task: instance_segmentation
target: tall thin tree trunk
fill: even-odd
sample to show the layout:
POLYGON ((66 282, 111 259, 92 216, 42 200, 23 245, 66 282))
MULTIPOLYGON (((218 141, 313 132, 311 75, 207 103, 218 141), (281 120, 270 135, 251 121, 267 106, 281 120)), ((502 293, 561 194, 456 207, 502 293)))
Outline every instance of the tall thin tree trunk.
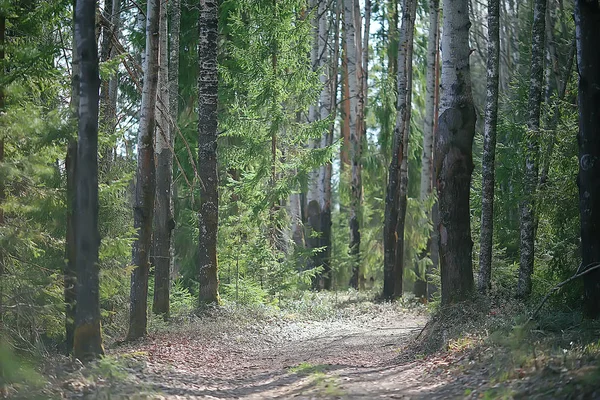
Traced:
MULTIPOLYGON (((579 132, 578 136, 579 150, 579 174, 578 178, 579 194, 579 203, 581 223, 581 242, 582 262, 583 268, 588 268, 592 265, 600 262, 600 161, 600 91, 600 52, 598 52, 598 40, 600 36, 600 5, 598 1, 575 0, 575 15, 577 50, 577 61, 579 76, 578 96, 579 110, 579 132)), ((596 318, 600 315, 600 271, 597 270, 587 275, 584 282, 584 304, 586 313, 589 317, 596 318)))
MULTIPOLYGON (((324 249, 322 257, 323 265, 324 269, 323 274, 323 287, 326 291, 332 289, 333 280, 330 261, 332 249, 332 212, 331 208, 332 196, 332 179, 333 165, 331 161, 324 166, 324 204, 322 212, 321 223, 322 234, 321 239, 321 245, 324 249)), ((329 85, 330 97, 329 111, 331 119, 331 123, 325 139, 325 146, 332 146, 335 127, 335 120, 337 103, 338 71, 339 59, 341 12, 341 5, 338 1, 335 14, 332 15, 334 27, 334 44, 331 57, 330 66, 330 76, 329 85)))
MULTIPOLYGON (((411 105, 407 104, 408 98, 408 65, 412 63, 412 56, 409 52, 414 30, 414 22, 412 18, 412 11, 416 6, 414 0, 405 0, 403 5, 402 24, 400 32, 400 38, 397 64, 398 68, 397 87, 396 120, 393 137, 392 158, 388 172, 388 179, 386 193, 384 225, 384 278, 383 297, 389 299, 401 293, 402 279, 402 260, 398 260, 398 251, 400 247, 399 242, 405 242, 399 235, 401 168, 404 158, 407 153, 404 148, 406 143, 404 136, 406 131, 405 126, 409 123, 407 109, 411 105), (400 285, 400 289, 396 289, 396 285, 400 285)), ((404 227, 402 223, 401 232, 403 237, 404 227)))
POLYGON ((408 154, 410 127, 412 106, 412 81, 413 69, 412 69, 414 26, 416 14, 417 1, 413 1, 412 8, 408 10, 410 16, 409 37, 407 50, 406 67, 406 106, 403 127, 404 131, 402 135, 403 144, 402 148, 403 152, 400 168, 400 176, 398 212, 398 221, 396 227, 396 234, 397 238, 396 249, 396 266, 394 290, 394 297, 401 297, 403 293, 403 275, 405 260, 405 243, 404 236, 408 198, 408 154))
POLYGON ((343 173, 350 165, 350 118, 351 108, 349 83, 348 60, 348 49, 344 23, 342 23, 343 30, 342 41, 342 71, 341 76, 342 84, 342 88, 341 92, 342 96, 342 100, 340 109, 342 122, 340 128, 341 137, 340 158, 340 169, 343 173))
MULTIPOLYGON (((436 92, 436 67, 438 51, 438 32, 439 0, 429 0, 429 29, 427 53, 426 89, 425 104, 425 111, 423 133, 423 148, 420 181, 420 201, 423 205, 430 198, 433 190, 432 181, 433 170, 434 112, 436 92)), ((424 276, 420 276, 419 266, 417 263, 416 270, 417 281, 415 281, 414 290, 415 297, 420 298, 427 298, 427 269, 424 276)), ((420 257, 425 258, 430 252, 431 246, 431 237, 427 240, 427 245, 420 257)), ((431 217, 431 209, 426 209, 427 220, 422 222, 426 224, 431 217)))
POLYGON ((172 200, 173 170, 173 138, 171 120, 177 117, 170 114, 168 34, 167 1, 161 0, 159 36, 159 78, 158 89, 161 102, 158 112, 155 143, 156 183, 155 218, 154 224, 155 228, 153 239, 153 263, 155 267, 154 295, 153 300, 153 312, 169 317, 170 280, 172 260, 171 247, 171 238, 174 225, 172 200))
MULTIPOLYGON (((331 218, 330 214, 331 190, 331 164, 327 163, 319 168, 312 176, 311 188, 307 194, 306 219, 307 228, 318 235, 308 235, 308 243, 310 249, 325 248, 321 252, 314 255, 312 262, 313 267, 322 266, 323 270, 315 282, 315 288, 320 289, 329 286, 329 263, 328 256, 330 252, 331 218), (325 214, 329 208, 329 216, 325 214)), ((328 75, 332 69, 328 68, 329 56, 328 46, 329 26, 328 6, 326 2, 319 2, 317 11, 316 64, 316 70, 321 71, 320 78, 322 89, 318 103, 319 119, 323 121, 327 119, 332 111, 332 91, 331 79, 336 79, 328 75)), ((331 130, 327 129, 315 145, 319 148, 324 148, 330 145, 330 138, 331 130)))
MULTIPOLYGON (((438 133, 439 114, 440 92, 440 32, 438 23, 437 39, 436 46, 435 75, 435 92, 434 107, 433 130, 433 148, 434 152, 433 156, 432 173, 432 187, 436 187, 434 179, 435 175, 435 151, 438 133)), ((431 217, 433 228, 430 240, 430 253, 432 263, 428 272, 432 273, 439 270, 439 231, 437 228, 439 225, 439 203, 437 198, 432 207, 431 213, 431 217)), ((428 299, 431 301, 438 288, 432 281, 428 281, 427 287, 428 299)), ((439 13, 438 20, 439 22, 439 13)))
POLYGON ((440 261, 442 292, 442 304, 446 305, 465 299, 472 292, 474 284, 472 266, 472 245, 470 223, 470 185, 473 168, 472 147, 475 130, 476 117, 471 88, 470 60, 468 0, 443 0, 442 69, 440 112, 434 158, 437 187, 439 198, 439 222, 437 227, 439 231, 440 261))
POLYGON ((526 298, 530 295, 532 288, 532 277, 534 265, 535 249, 535 199, 539 168, 538 164, 539 142, 538 138, 540 127, 540 114, 542 97, 545 31, 545 21, 547 0, 535 0, 532 35, 530 81, 528 107, 528 134, 524 176, 523 181, 524 199, 520 205, 520 264, 517 291, 517 297, 526 298))
POLYGON ((199 79, 198 84, 199 98, 199 117, 198 130, 199 166, 198 170, 201 181, 201 201, 198 215, 199 221, 199 249, 198 270, 200 286, 199 295, 200 303, 219 303, 218 284, 217 251, 218 208, 217 136, 217 113, 218 91, 217 60, 218 26, 218 0, 201 0, 200 5, 199 30, 199 79))
POLYGON ((358 55, 357 50, 355 29, 354 0, 344 0, 344 23, 347 52, 347 68, 350 110, 349 117, 350 151, 351 173, 351 193, 349 218, 350 238, 349 248, 350 248, 352 275, 350 285, 355 288, 358 288, 358 278, 360 267, 360 230, 361 184, 360 168, 361 160, 361 149, 360 134, 358 130, 358 117, 359 111, 358 107, 359 85, 357 73, 357 59, 358 55))
POLYGON ((76 180, 77 191, 76 198, 76 233, 77 297, 73 351, 75 357, 82 359, 96 358, 104 353, 100 323, 99 278, 98 254, 100 242, 98 227, 98 123, 100 74, 95 31, 95 22, 96 0, 78 0, 76 5, 75 24, 75 37, 80 65, 78 140, 78 146, 76 180))
POLYGON ((160 5, 160 0, 148 0, 146 16, 146 43, 144 79, 142 93, 141 115, 138 134, 138 160, 137 164, 134 215, 134 227, 137 231, 137 237, 133 244, 132 253, 134 269, 131 279, 130 310, 130 320, 128 336, 128 340, 133 340, 146 335, 147 329, 147 309, 149 262, 149 253, 151 248, 155 193, 154 134, 156 123, 156 108, 158 84, 159 31, 160 5))
MULTIPOLYGON (((66 240, 65 251, 66 259, 63 276, 64 284, 65 322, 65 334, 66 355, 70 354, 73 349, 73 343, 75 324, 77 269, 76 262, 76 224, 75 220, 76 200, 77 142, 76 138, 70 138, 67 146, 67 150, 65 160, 66 184, 66 203, 67 207, 66 218, 66 240)), ((79 59, 75 37, 73 36, 72 64, 71 93, 70 105, 73 121, 77 121, 79 105, 79 86, 80 74, 79 59)), ((73 0, 73 28, 75 22, 76 4, 75 0, 73 0)))
POLYGON ((482 203, 481 226, 480 259, 478 283, 479 292, 486 293, 491 287, 491 274, 492 252, 493 226, 494 191, 495 181, 495 155, 498 109, 499 69, 499 52, 500 46, 499 29, 499 0, 488 0, 488 48, 487 71, 487 94, 485 111, 484 134, 484 149, 482 163, 482 203))

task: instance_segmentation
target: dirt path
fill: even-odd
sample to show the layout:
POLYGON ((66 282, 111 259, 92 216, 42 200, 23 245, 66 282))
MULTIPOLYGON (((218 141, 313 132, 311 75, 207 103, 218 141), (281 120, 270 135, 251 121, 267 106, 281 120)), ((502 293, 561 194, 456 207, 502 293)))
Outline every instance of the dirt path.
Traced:
MULTIPOLYGON (((133 348, 117 350, 122 354, 147 354, 144 368, 137 371, 138 387, 150 398, 180 399, 187 398, 210 399, 319 398, 369 399, 432 398, 440 390, 443 380, 429 384, 423 375, 424 362, 398 362, 398 354, 410 336, 421 331, 427 318, 411 313, 371 312, 367 314, 332 320, 307 322, 281 321, 266 324, 261 328, 251 327, 245 331, 215 335, 207 339, 206 335, 192 330, 155 336, 133 348)), ((439 393, 441 399, 448 395, 439 393)))

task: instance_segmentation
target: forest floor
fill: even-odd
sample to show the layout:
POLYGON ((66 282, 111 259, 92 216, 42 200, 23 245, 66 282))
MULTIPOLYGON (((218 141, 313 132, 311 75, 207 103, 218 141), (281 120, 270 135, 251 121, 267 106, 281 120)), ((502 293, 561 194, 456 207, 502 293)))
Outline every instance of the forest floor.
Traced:
POLYGON ((600 398, 599 331, 592 327, 592 341, 574 343, 568 332, 554 333, 547 328, 525 329, 506 328, 507 317, 517 315, 509 306, 462 308, 446 311, 443 317, 429 318, 423 306, 400 303, 375 303, 353 293, 330 300, 315 295, 311 301, 283 310, 229 306, 205 312, 203 317, 177 321, 167 324, 155 322, 151 333, 146 339, 133 343, 116 343, 107 347, 107 358, 85 367, 68 359, 56 360, 43 372, 53 380, 41 393, 61 398, 120 399, 265 399, 271 398, 328 399, 369 399, 526 398, 600 398))

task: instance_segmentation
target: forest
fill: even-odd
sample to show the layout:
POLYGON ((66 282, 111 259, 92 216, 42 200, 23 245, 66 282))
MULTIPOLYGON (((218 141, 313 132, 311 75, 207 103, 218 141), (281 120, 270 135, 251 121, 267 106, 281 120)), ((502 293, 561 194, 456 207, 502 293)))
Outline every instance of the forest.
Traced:
POLYGON ((600 162, 600 11, 597 0, 0 0, 0 398, 34 399, 295 398, 486 398, 600 398, 600 162))

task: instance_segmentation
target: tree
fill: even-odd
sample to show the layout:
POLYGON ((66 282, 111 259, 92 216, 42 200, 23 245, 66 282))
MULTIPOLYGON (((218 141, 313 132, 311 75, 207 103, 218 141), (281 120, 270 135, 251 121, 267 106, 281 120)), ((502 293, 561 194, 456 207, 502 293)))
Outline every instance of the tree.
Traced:
POLYGON ((76 233, 77 299, 73 348, 73 355, 80 359, 95 358, 103 354, 102 339, 100 324, 99 280, 98 254, 100 242, 98 227, 98 123, 100 74, 95 30, 95 22, 96 0, 80 0, 76 2, 75 21, 75 35, 81 75, 79 84, 78 133, 78 144, 76 180, 76 233))
POLYGON ((155 274, 153 312, 157 314, 162 314, 167 318, 169 310, 170 283, 172 260, 171 238, 174 227, 172 199, 173 171, 173 128, 171 121, 176 121, 177 115, 171 114, 169 75, 167 1, 161 1, 159 35, 160 39, 159 50, 159 98, 155 145, 156 177, 156 198, 154 208, 155 219, 154 223, 155 229, 153 239, 153 263, 155 267, 155 274))
MULTIPOLYGON (((312 267, 323 267, 323 272, 316 278, 315 287, 329 289, 331 285, 330 270, 328 256, 331 244, 331 216, 327 216, 331 201, 331 178, 330 163, 326 163, 311 173, 311 180, 306 199, 306 225, 308 229, 307 242, 308 248, 314 251, 321 249, 312 256, 312 267)), ((333 78, 328 72, 333 69, 329 67, 329 26, 328 3, 319 1, 315 19, 316 33, 316 44, 313 48, 314 68, 318 71, 321 85, 321 91, 317 105, 312 105, 309 113, 313 118, 312 122, 316 122, 318 113, 318 120, 325 121, 330 117, 332 106, 332 82, 333 78)), ((332 144, 331 129, 327 128, 318 139, 310 141, 312 149, 324 149, 332 144)), ((333 59, 331 63, 336 63, 338 59, 333 59)))
MULTIPOLYGON (((597 49, 597 45, 600 38, 600 3, 596 1, 576 0, 574 10, 576 29, 577 55, 577 61, 579 76, 578 96, 579 114, 579 132, 578 136, 579 152, 579 173, 578 177, 579 195, 579 204, 581 223, 581 241, 582 267, 588 268, 600 262, 600 217, 600 165, 597 161, 600 156, 600 101, 599 93, 600 83, 600 54, 597 49)), ((590 317, 597 318, 600 314, 600 270, 589 273, 584 282, 585 292, 584 300, 586 313, 590 317)))
MULTIPOLYGON (((76 224, 75 220, 76 200, 77 142, 76 138, 69 138, 65 160, 66 180, 66 199, 67 201, 65 251, 66 260, 63 273, 64 287, 65 317, 65 334, 66 354, 70 354, 73 349, 74 330, 75 326, 77 272, 76 259, 76 224)), ((77 44, 73 36, 71 91, 70 106, 73 120, 77 121, 79 105, 79 79, 80 72, 77 48, 77 44)), ((76 1, 74 0, 73 17, 73 25, 75 23, 76 7, 76 1)))
POLYGON ((156 122, 156 107, 158 79, 159 34, 160 0, 149 0, 147 4, 146 19, 146 44, 144 77, 142 93, 141 114, 138 135, 138 147, 134 213, 134 227, 137 231, 137 235, 132 247, 133 264, 134 268, 131 279, 130 306, 130 317, 128 339, 133 340, 146 335, 147 325, 147 307, 149 266, 149 254, 151 246, 155 193, 154 134, 156 122))
MULTIPOLYGON (((434 131, 434 120, 436 104, 436 98, 437 92, 436 85, 438 73, 437 65, 439 61, 438 55, 439 39, 439 29, 438 25, 439 17, 439 0, 429 0, 429 29, 427 51, 426 87, 425 104, 425 111, 423 133, 423 146, 420 182, 420 202, 425 205, 432 195, 433 189, 433 153, 434 131)), ((424 298, 428 296, 428 291, 427 276, 428 268, 425 275, 418 278, 415 284, 414 294, 418 298, 424 298)), ((430 237, 423 255, 424 256, 431 252, 431 237, 430 237)), ((431 217, 431 209, 427 208, 426 216, 431 217)))
POLYGON ((531 278, 533 273, 535 250, 535 195, 538 178, 538 164, 539 142, 538 138, 540 127, 540 117, 542 97, 544 57, 545 21, 547 0, 535 0, 534 4, 532 32, 531 59, 528 107, 528 119, 527 124, 528 134, 523 183, 523 200, 520 205, 520 252, 519 275, 517 290, 517 297, 526 298, 530 295, 532 288, 531 278))
POLYGON ((499 63, 500 40, 499 33, 499 18, 500 4, 499 0, 488 0, 488 49, 487 72, 487 94, 485 111, 484 134, 484 150, 482 162, 482 195, 480 261, 478 287, 479 291, 484 293, 491 288, 491 269, 492 255, 493 221, 494 190, 495 182, 495 154, 498 111, 499 63))
POLYGON ((350 107, 348 119, 349 121, 349 138, 351 173, 351 193, 349 219, 350 235, 350 253, 352 257, 352 276, 350 284, 353 288, 358 288, 358 279, 360 267, 360 211, 362 191, 361 177, 360 173, 361 155, 361 144, 358 119, 359 111, 358 103, 359 89, 358 68, 357 63, 360 55, 357 51, 356 30, 355 25, 356 21, 354 0, 344 0, 344 23, 345 43, 347 51, 347 60, 348 100, 350 107))
POLYGON ((388 180, 386 194, 384 228, 384 280, 383 297, 388 298, 401 296, 402 292, 403 257, 404 235, 404 224, 406 209, 406 201, 401 206, 401 197, 406 195, 406 182, 403 186, 401 181, 403 177, 407 180, 407 175, 403 174, 402 166, 408 154, 406 132, 406 128, 410 123, 410 107, 408 93, 410 89, 408 86, 412 67, 411 43, 413 39, 414 25, 414 12, 416 8, 416 0, 404 0, 397 65, 398 69, 397 86, 396 122, 393 137, 392 157, 388 172, 388 180), (401 186, 405 188, 401 194, 401 186))
POLYGON ((201 0, 200 5, 199 28, 199 43, 198 47, 199 61, 198 100, 198 158, 199 164, 198 171, 201 187, 200 209, 198 213, 199 233, 198 279, 200 284, 199 297, 200 303, 219 303, 217 251, 218 211, 217 131, 218 119, 217 109, 218 101, 217 47, 218 41, 218 0, 201 0))
POLYGON ((472 246, 470 222, 470 185, 473 168, 472 149, 476 118, 471 88, 469 33, 468 0, 443 0, 442 68, 440 110, 434 160, 439 202, 439 224, 436 228, 439 232, 442 304, 449 304, 463 300, 471 293, 474 285, 472 267, 472 246))

